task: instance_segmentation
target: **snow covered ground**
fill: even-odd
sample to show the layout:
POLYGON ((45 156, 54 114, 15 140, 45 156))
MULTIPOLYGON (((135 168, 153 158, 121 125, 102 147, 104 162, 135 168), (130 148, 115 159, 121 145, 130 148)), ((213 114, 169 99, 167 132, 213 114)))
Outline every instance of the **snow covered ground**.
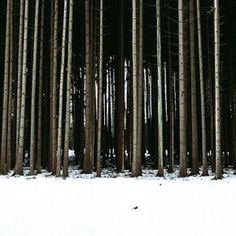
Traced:
POLYGON ((103 171, 103 178, 94 178, 95 174, 89 175, 83 175, 71 169, 70 178, 65 179, 52 177, 46 173, 36 177, 20 177, 0 176, 0 236, 72 236, 76 235, 87 236, 158 236, 179 236, 199 236, 235 235, 236 193, 236 179, 232 171, 228 171, 223 180, 213 181, 211 177, 191 177, 183 179, 176 178, 176 175, 167 175, 165 179, 155 177, 156 171, 144 171, 143 177, 137 178, 128 178, 128 173, 117 175, 108 171, 103 171))

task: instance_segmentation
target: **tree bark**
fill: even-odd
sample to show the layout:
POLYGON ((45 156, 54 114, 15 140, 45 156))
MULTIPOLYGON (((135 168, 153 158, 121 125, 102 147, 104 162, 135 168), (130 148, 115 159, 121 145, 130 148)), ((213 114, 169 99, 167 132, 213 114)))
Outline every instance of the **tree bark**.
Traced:
POLYGON ((186 114, 186 76, 185 63, 186 65, 185 58, 185 43, 186 45, 185 38, 185 32, 184 11, 184 0, 179 0, 178 3, 178 12, 179 20, 178 24, 179 30, 179 120, 180 124, 179 122, 180 148, 179 154, 180 160, 180 174, 179 172, 180 177, 187 177, 186 158, 187 149, 186 140, 186 121, 187 123, 186 114))
POLYGON ((163 148, 163 106, 162 108, 163 101, 162 97, 163 93, 162 88, 162 66, 161 47, 161 32, 160 13, 160 0, 156 0, 156 14, 157 34, 157 75, 158 99, 158 176, 163 177, 164 173, 163 164, 163 153, 164 155, 163 148))
POLYGON ((201 123, 202 143, 202 155, 203 167, 203 171, 202 175, 204 176, 208 176, 207 154, 206 147, 206 124, 205 105, 205 92, 204 79, 203 66, 202 39, 201 19, 200 8, 200 2, 201 1, 197 0, 197 15, 198 35, 198 46, 199 66, 200 81, 201 107, 201 123))
POLYGON ((100 0, 100 12, 99 35, 99 77, 98 100, 98 124, 97 143, 97 177, 101 177, 101 147, 102 127, 102 113, 103 106, 102 108, 103 96, 103 0, 100 0))
POLYGON ((190 8, 189 7, 190 35, 190 57, 191 77, 191 125, 192 131, 191 129, 192 139, 192 145, 191 143, 192 149, 192 165, 191 174, 194 175, 199 174, 198 155, 199 148, 198 143, 198 129, 197 108, 197 95, 196 74, 196 57, 195 59, 196 54, 196 50, 195 43, 196 45, 195 38, 195 16, 194 12, 195 12, 194 0, 190 0, 189 4, 190 8))
POLYGON ((57 141, 57 162, 56 175, 58 178, 61 174, 61 168, 62 150, 63 150, 62 145, 62 126, 63 106, 63 90, 64 82, 65 62, 65 56, 66 50, 65 46, 66 42, 67 20, 67 10, 68 0, 65 0, 64 3, 63 23, 62 42, 62 48, 61 61, 60 80, 59 99, 59 109, 58 116, 57 141))
POLYGON ((41 11, 41 16, 40 35, 40 51, 39 70, 39 80, 38 99, 38 121, 37 127, 38 125, 37 136, 37 163, 36 165, 37 173, 41 173, 41 169, 42 153, 42 109, 43 85, 43 65, 44 59, 43 61, 44 51, 44 41, 43 43, 44 35, 44 0, 42 0, 41 11))
POLYGON ((32 175, 34 174, 35 164, 35 144, 36 142, 35 137, 36 137, 35 130, 36 130, 35 123, 36 125, 35 119, 36 119, 35 115, 36 109, 35 111, 36 106, 35 101, 36 103, 36 90, 37 70, 37 61, 38 41, 38 32, 39 12, 39 0, 36 0, 35 5, 35 13, 34 32, 34 36, 33 55, 33 64, 32 73, 31 100, 31 126, 30 131, 31 129, 30 140, 30 174, 32 175))
POLYGON ((18 153, 16 159, 15 174, 20 175, 24 174, 23 173, 23 163, 24 147, 25 127, 25 107, 26 93, 27 73, 28 75, 27 68, 27 55, 28 35, 28 21, 29 1, 25 0, 24 20, 24 31, 23 50, 23 56, 22 75, 22 87, 21 98, 20 125, 19 130, 20 128, 19 137, 19 144, 18 153))
POLYGON ((93 124, 92 126, 93 120, 93 98, 92 94, 93 88, 93 84, 91 72, 91 62, 92 64, 91 57, 91 43, 90 20, 91 20, 90 15, 90 2, 91 1, 87 0, 85 2, 85 47, 86 75, 86 107, 85 114, 86 118, 85 129, 85 157, 83 163, 83 172, 86 173, 91 173, 92 171, 93 146, 93 124))
POLYGON ((216 165, 216 169, 215 178, 217 179, 221 179, 222 177, 222 167, 221 146, 221 110, 220 105, 221 101, 220 96, 220 29, 219 8, 219 0, 214 0, 214 30, 215 60, 215 147, 216 165))
POLYGON ((4 95, 3 96, 2 117, 2 121, 1 142, 1 157, 0 170, 0 174, 6 174, 7 170, 6 162, 7 152, 7 136, 8 130, 7 132, 8 118, 8 106, 9 86, 9 76, 10 56, 9 58, 10 52, 10 0, 8 0, 7 3, 6 25, 6 29, 5 48, 5 52, 4 73, 4 86, 3 91, 4 95))
POLYGON ((72 39, 73 33, 73 0, 70 0, 69 11, 69 17, 68 36, 68 52, 67 71, 67 82, 66 89, 67 87, 66 94, 66 109, 65 128, 65 135, 64 148, 63 171, 63 177, 67 177, 68 175, 68 155, 69 147, 70 127, 70 112, 71 114, 70 107, 71 88, 72 72, 72 51, 73 47, 72 43, 73 37, 72 39))

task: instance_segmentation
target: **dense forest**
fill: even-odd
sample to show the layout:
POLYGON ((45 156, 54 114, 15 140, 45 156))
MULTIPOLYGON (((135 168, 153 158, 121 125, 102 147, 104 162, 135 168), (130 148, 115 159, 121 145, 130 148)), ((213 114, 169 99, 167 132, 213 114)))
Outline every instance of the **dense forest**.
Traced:
POLYGON ((236 169, 236 49, 234 45, 236 34, 234 27, 236 20, 236 3, 232 0, 112 0, 55 0, 51 1, 39 0, 0 0, 0 7, 0 174, 7 174, 12 169, 16 175, 22 175, 24 167, 29 166, 31 175, 41 172, 42 168, 57 176, 68 176, 68 165, 75 165, 86 173, 97 171, 97 176, 101 175, 102 168, 112 167, 119 172, 129 169, 134 177, 142 174, 142 168, 158 169, 158 175, 163 177, 165 168, 170 172, 179 167, 179 177, 199 174, 208 175, 209 167, 214 172, 216 180, 222 177, 223 169, 230 166, 236 169), (75 149, 75 160, 69 163, 68 149, 75 149))

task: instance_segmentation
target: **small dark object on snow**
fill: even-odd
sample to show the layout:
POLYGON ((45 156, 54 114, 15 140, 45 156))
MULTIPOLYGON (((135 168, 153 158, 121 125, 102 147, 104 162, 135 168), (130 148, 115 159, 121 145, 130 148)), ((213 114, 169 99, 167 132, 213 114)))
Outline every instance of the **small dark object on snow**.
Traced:
POLYGON ((138 206, 136 206, 132 208, 136 210, 137 208, 138 210, 138 206))

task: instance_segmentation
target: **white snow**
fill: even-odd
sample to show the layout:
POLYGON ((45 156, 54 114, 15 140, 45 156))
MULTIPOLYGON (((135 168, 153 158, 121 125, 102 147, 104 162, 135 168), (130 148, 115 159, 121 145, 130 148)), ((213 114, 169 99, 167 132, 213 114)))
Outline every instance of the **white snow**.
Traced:
POLYGON ((71 236, 75 235, 88 236, 159 236, 200 236, 235 235, 236 193, 236 179, 230 170, 223 180, 213 181, 212 177, 191 177, 183 179, 176 178, 176 175, 168 175, 165 179, 155 177, 156 171, 145 171, 143 177, 137 178, 126 178, 128 174, 118 175, 108 172, 103 172, 103 178, 94 178, 94 175, 82 175, 75 171, 71 171, 68 179, 56 178, 49 176, 45 173, 36 177, 25 176, 21 177, 0 176, 0 236, 71 236), (107 178, 109 176, 114 178, 107 178))

